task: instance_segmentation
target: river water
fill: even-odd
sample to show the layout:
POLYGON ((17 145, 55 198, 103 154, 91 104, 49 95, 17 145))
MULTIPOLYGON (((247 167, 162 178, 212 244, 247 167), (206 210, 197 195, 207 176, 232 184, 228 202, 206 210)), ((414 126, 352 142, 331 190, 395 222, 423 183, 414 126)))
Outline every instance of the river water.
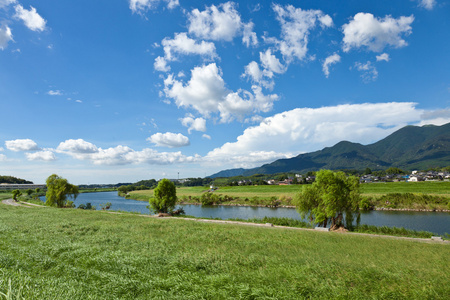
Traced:
MULTIPOLYGON (((408 229, 429 231, 438 234, 442 235, 446 233, 450 233, 450 213, 446 212, 418 212, 396 211, 370 211, 362 213, 361 218, 361 224, 394 227, 403 227, 408 229)), ((178 205, 184 208, 187 215, 198 217, 217 218, 224 219, 237 218, 244 219, 270 217, 283 217, 301 220, 300 216, 296 210, 292 208, 277 208, 255 207, 231 206, 209 206, 207 207, 199 205, 178 205)), ((124 199, 123 197, 119 197, 116 192, 100 192, 96 193, 80 193, 74 203, 77 207, 81 204, 92 203, 97 209, 101 209, 100 204, 111 203, 111 210, 119 210, 131 212, 138 212, 144 214, 149 214, 148 202, 124 199)))

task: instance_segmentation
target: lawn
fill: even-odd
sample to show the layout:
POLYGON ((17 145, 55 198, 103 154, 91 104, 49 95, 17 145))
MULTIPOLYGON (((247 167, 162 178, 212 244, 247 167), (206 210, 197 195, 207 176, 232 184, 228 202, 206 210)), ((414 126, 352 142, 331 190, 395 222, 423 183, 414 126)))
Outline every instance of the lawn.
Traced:
POLYGON ((366 299, 370 298, 409 299, 446 299, 450 293, 449 245, 357 235, 273 228, 263 228, 224 224, 199 223, 180 219, 159 219, 127 214, 122 215, 72 209, 11 207, 0 203, 0 292, 13 299, 148 299, 152 298, 193 299, 366 299))

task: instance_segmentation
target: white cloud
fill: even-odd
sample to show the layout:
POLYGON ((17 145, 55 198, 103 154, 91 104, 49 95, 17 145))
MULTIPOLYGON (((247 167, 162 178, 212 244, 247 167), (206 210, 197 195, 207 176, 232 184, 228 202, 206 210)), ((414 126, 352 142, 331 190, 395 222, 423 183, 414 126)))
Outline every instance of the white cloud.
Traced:
POLYGON ((29 161, 34 161, 38 160, 45 161, 52 161, 56 160, 56 156, 55 155, 52 151, 47 150, 43 150, 45 151, 41 151, 32 153, 26 153, 26 156, 29 161))
POLYGON ((169 61, 177 60, 177 54, 190 55, 194 54, 199 55, 212 59, 217 56, 215 46, 212 42, 206 42, 204 41, 198 42, 193 39, 189 38, 186 33, 175 33, 174 39, 164 38, 161 43, 164 48, 164 62, 159 56, 155 61, 155 70, 158 64, 159 69, 164 69, 166 62, 169 61))
POLYGON ((271 49, 267 49, 266 52, 260 52, 260 59, 263 67, 271 72, 281 74, 285 72, 286 72, 286 68, 279 60, 276 56, 272 54, 271 49))
POLYGON ((163 72, 167 72, 170 71, 171 67, 167 65, 167 62, 165 58, 160 56, 159 56, 155 59, 154 66, 155 70, 163 72))
POLYGON ((2 147, 0 147, 0 152, 4 151, 4 148, 2 147))
POLYGON ((191 115, 188 115, 180 120, 183 126, 188 127, 188 133, 190 134, 193 130, 198 131, 205 132, 206 130, 206 120, 203 118, 195 118, 191 115))
POLYGON ((378 76, 378 72, 375 66, 372 65, 370 61, 369 61, 364 64, 360 62, 356 62, 355 64, 355 68, 359 71, 361 72, 361 77, 365 83, 376 80, 378 76))
POLYGON ((80 103, 84 102, 83 101, 78 99, 79 100, 75 100, 75 102, 80 103))
POLYGON ((381 54, 376 56, 376 60, 379 61, 384 61, 388 62, 390 59, 389 54, 385 53, 383 53, 381 54))
POLYGON ((43 31, 45 28, 46 24, 46 20, 44 19, 39 15, 34 7, 30 6, 30 10, 25 10, 21 4, 15 6, 15 9, 16 13, 14 17, 18 19, 20 19, 25 22, 24 23, 30 30, 37 31, 43 31))
POLYGON ((419 7, 422 7, 428 10, 432 10, 436 4, 436 1, 434 0, 419 0, 419 7))
POLYGON ((7 47, 8 43, 8 42, 13 40, 13 38, 11 30, 7 25, 2 25, 4 26, 0 27, 0 49, 3 50, 7 47))
POLYGON ((4 162, 8 160, 7 156, 3 154, 0 154, 0 161, 4 162))
POLYGON ((211 140, 211 136, 207 135, 208 134, 203 134, 202 137, 203 138, 210 140, 211 140))
POLYGON ((10 5, 11 4, 13 4, 17 2, 17 0, 0 0, 0 8, 3 8, 10 5))
POLYGON ((99 151, 97 147, 94 144, 87 142, 82 139, 70 139, 63 142, 61 142, 57 148, 57 151, 64 152, 68 152, 77 154, 96 153, 99 151))
POLYGON ((327 78, 328 78, 330 73, 329 70, 329 66, 336 63, 340 62, 341 58, 337 53, 334 53, 334 54, 326 58, 323 64, 323 71, 326 77, 327 78))
POLYGON ((344 140, 362 143, 371 143, 384 137, 409 123, 419 121, 422 111, 415 109, 415 103, 377 103, 351 104, 318 108, 299 108, 274 115, 265 119, 257 126, 247 128, 234 142, 230 142, 209 152, 204 161, 219 163, 227 163, 235 167, 245 166, 252 167, 259 165, 263 162, 270 162, 277 158, 288 157, 301 153, 318 150, 344 140))
POLYGON ((321 10, 303 10, 290 5, 282 6, 274 3, 272 6, 277 18, 281 25, 281 40, 271 39, 273 41, 277 44, 279 50, 288 64, 295 59, 301 60, 305 59, 308 49, 308 41, 311 30, 313 30, 318 24, 322 27, 329 27, 333 25, 333 22, 330 16, 326 15, 321 10))
POLYGON ((250 22, 248 23, 243 25, 243 34, 242 41, 248 48, 251 44, 251 46, 256 46, 258 45, 258 41, 257 36, 255 32, 253 32, 254 23, 250 22))
POLYGON ((201 114, 208 117, 210 113, 217 111, 218 105, 228 93, 221 75, 222 75, 220 69, 213 63, 208 65, 200 67, 195 67, 191 72, 191 78, 185 87, 182 82, 174 79, 173 76, 169 76, 164 82, 165 86, 164 90, 167 97, 174 98, 178 107, 193 108, 201 114))
POLYGON ((352 20, 347 24, 343 24, 342 29, 344 34, 343 43, 343 50, 347 52, 354 48, 366 47, 369 51, 378 52, 382 51, 385 47, 390 46, 397 48, 407 46, 408 44, 402 37, 402 35, 409 35, 412 31, 411 24, 414 20, 414 16, 406 17, 402 16, 396 20, 389 15, 382 19, 376 18, 370 13, 363 13, 361 12, 356 14, 352 20))
POLYGON ((197 9, 192 10, 188 15, 188 32, 199 38, 218 41, 232 41, 237 36, 243 34, 242 42, 248 46, 257 44, 257 39, 256 35, 253 31, 253 22, 250 22, 246 24, 241 21, 240 15, 235 8, 236 4, 233 2, 226 2, 217 6, 213 5, 206 7, 204 11, 200 11, 197 9))
POLYGON ((174 133, 168 132, 166 133, 158 133, 154 134, 150 137, 147 140, 159 147, 167 147, 171 148, 187 146, 190 145, 189 138, 185 136, 180 133, 176 134, 174 133))
POLYGON ((134 13, 142 13, 156 8, 159 4, 162 1, 166 3, 169 9, 173 9, 180 5, 178 0, 129 0, 129 7, 132 11, 134 13))
POLYGON ((59 90, 51 90, 47 92, 48 95, 55 96, 59 96, 63 95, 61 91, 59 90))
POLYGON ((40 150, 37 144, 33 140, 29 139, 17 139, 15 140, 5 141, 5 145, 7 149, 15 152, 22 151, 31 151, 40 150))
POLYGON ((274 81, 272 80, 273 74, 274 73, 265 69, 261 70, 259 67, 258 63, 254 61, 253 61, 248 64, 248 65, 244 67, 244 73, 240 76, 250 78, 253 82, 263 86, 268 89, 273 89, 274 85, 274 81))
POLYGON ((221 122, 230 122, 236 118, 243 121, 243 115, 255 112, 266 112, 272 109, 274 101, 278 99, 278 95, 264 95, 260 87, 252 86, 253 94, 244 90, 240 90, 236 92, 229 91, 225 86, 220 69, 213 63, 206 66, 196 67, 191 71, 192 75, 188 83, 185 85, 180 81, 176 80, 172 75, 168 76, 164 82, 165 86, 164 90, 167 97, 174 98, 178 107, 192 108, 196 110, 205 117, 209 117, 213 113, 219 113, 221 118, 221 122))

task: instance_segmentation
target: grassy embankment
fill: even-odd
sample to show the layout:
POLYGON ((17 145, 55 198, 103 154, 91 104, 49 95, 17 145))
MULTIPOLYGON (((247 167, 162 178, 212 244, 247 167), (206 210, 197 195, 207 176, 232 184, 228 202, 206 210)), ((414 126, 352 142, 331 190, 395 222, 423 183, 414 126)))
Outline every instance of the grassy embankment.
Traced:
POLYGON ((431 244, 402 240, 344 234, 191 222, 186 220, 145 218, 127 214, 121 215, 71 209, 13 207, 0 204, 0 295, 0 299, 140 299, 159 298, 190 299, 253 299, 257 298, 274 299, 366 299, 371 298, 408 299, 445 299, 450 293, 450 266, 448 260, 450 249, 449 244, 431 244))
MULTIPOLYGON (((429 209, 446 210, 450 209, 450 182, 395 182, 391 183, 381 183, 361 184, 361 188, 362 196, 367 198, 372 206, 379 208, 384 207, 388 208, 429 209)), ((220 204, 225 205, 241 204, 242 205, 281 205, 288 206, 293 205, 292 199, 301 191, 301 186, 297 185, 291 185, 287 186, 245 186, 221 187, 213 193, 220 197, 220 204)), ((182 187, 177 189, 177 195, 180 201, 184 203, 200 203, 200 197, 209 189, 206 187, 182 187)), ((153 196, 153 190, 145 190, 141 191, 134 191, 129 194, 129 198, 137 200, 146 201, 153 196)))

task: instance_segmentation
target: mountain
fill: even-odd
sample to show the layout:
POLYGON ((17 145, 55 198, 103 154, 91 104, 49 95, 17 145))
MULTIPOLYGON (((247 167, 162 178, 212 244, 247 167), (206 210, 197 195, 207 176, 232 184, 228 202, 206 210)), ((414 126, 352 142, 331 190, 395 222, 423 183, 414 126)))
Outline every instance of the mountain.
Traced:
POLYGON ((368 167, 374 170, 386 169, 390 167, 396 167, 407 170, 418 169, 425 169, 433 167, 444 167, 450 165, 450 123, 440 126, 428 125, 420 127, 414 126, 407 126, 393 133, 387 137, 373 144, 363 145, 346 141, 342 141, 333 146, 314 152, 302 154, 289 159, 281 159, 254 169, 232 169, 213 174, 210 178, 221 177, 228 177, 241 175, 248 176, 256 174, 295 173, 304 173, 321 169, 350 169, 363 170, 368 167))

